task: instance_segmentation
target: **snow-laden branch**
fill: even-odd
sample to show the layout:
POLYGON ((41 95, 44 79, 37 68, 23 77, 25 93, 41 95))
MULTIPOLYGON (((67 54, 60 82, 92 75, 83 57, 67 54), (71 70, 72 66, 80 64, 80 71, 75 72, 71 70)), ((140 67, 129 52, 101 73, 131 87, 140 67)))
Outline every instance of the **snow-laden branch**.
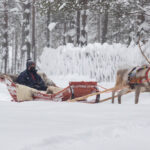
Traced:
POLYGON ((48 27, 49 31, 52 31, 55 27, 57 23, 53 22, 54 23, 50 23, 48 27))

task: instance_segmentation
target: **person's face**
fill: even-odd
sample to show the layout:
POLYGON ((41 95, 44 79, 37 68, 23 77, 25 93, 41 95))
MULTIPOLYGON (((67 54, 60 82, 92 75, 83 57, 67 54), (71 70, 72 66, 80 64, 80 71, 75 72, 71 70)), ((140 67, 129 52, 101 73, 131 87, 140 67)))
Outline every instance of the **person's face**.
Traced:
POLYGON ((29 66, 28 70, 33 71, 35 71, 35 64, 33 64, 29 66))

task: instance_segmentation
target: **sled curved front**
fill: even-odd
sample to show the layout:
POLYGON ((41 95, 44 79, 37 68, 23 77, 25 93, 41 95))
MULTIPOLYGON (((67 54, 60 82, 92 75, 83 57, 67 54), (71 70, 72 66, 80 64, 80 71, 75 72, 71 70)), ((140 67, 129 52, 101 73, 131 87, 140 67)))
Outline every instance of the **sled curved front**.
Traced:
POLYGON ((16 87, 16 84, 11 81, 10 79, 6 78, 5 77, 5 82, 8 90, 10 94, 13 99, 13 101, 17 101, 15 102, 19 101, 17 99, 16 87))

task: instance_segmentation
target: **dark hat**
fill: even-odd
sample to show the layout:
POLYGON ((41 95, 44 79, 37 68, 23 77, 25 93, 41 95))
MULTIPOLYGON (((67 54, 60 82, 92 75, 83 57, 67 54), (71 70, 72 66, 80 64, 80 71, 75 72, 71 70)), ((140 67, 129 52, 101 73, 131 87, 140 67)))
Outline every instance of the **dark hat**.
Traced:
POLYGON ((33 60, 29 59, 28 59, 26 63, 26 68, 28 69, 31 65, 35 65, 35 62, 33 60))

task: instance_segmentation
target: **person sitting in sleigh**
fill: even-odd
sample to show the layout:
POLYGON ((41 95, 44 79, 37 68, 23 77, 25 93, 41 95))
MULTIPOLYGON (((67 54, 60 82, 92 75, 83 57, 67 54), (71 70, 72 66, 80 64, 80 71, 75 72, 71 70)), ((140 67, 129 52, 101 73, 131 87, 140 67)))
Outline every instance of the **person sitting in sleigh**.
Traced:
POLYGON ((26 70, 22 72, 21 72, 16 81, 19 85, 20 84, 33 88, 38 90, 45 91, 47 90, 47 87, 41 77, 37 72, 35 62, 30 59, 28 59, 26 63, 26 70))

